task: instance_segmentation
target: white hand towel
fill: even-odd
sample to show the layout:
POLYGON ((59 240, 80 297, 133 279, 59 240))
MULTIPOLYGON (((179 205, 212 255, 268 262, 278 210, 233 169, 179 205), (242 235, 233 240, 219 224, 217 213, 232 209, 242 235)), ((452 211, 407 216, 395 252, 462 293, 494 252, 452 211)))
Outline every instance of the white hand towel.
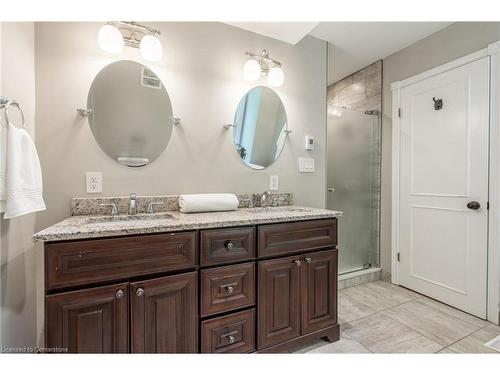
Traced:
POLYGON ((30 213, 45 210, 45 205, 42 194, 43 188, 41 169, 39 159, 35 146, 29 134, 23 129, 18 128, 10 124, 8 125, 7 146, 6 187, 7 192, 4 218, 11 218, 30 213))
POLYGON ((237 197, 233 194, 185 194, 179 196, 179 203, 180 211, 184 213, 206 212, 225 211, 233 211, 237 209, 239 204, 237 197))
POLYGON ((2 125, 0 120, 0 213, 5 212, 6 199, 7 195, 6 186, 6 169, 7 147, 7 126, 2 125))

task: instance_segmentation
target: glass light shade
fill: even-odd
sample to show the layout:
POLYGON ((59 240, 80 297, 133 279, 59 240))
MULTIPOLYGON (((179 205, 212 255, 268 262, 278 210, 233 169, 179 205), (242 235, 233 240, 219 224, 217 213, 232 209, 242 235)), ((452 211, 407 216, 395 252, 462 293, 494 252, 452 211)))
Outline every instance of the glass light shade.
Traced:
POLYGON ((260 65, 255 59, 249 59, 245 64, 243 70, 243 75, 245 80, 250 81, 254 81, 259 79, 261 74, 261 70, 260 65))
POLYGON ((163 51, 162 46, 160 40, 156 36, 150 35, 146 35, 142 37, 140 44, 140 50, 141 56, 145 59, 153 61, 157 61, 161 59, 163 55, 163 51))
POLYGON ((110 24, 104 24, 100 29, 98 35, 98 43, 101 49, 108 52, 113 53, 119 53, 123 51, 124 43, 123 38, 121 32, 114 26, 110 24))
POLYGON ((284 73, 281 67, 276 66, 270 69, 267 76, 267 81, 269 85, 274 87, 278 87, 282 85, 284 81, 284 73))

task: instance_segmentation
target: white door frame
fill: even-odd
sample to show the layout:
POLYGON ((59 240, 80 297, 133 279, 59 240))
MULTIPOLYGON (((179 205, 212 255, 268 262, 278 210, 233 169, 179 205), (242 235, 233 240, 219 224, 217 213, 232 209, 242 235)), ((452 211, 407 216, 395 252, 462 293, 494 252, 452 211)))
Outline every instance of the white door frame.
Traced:
POLYGON ((392 96, 392 188, 391 247, 391 280, 393 284, 399 285, 399 264, 397 257, 399 250, 399 217, 400 199, 399 194, 400 160, 401 156, 400 149, 400 129, 401 123, 399 115, 401 89, 407 86, 485 57, 490 56, 490 120, 489 129, 490 133, 489 142, 489 197, 488 244, 487 295, 487 319, 496 324, 500 324, 500 149, 500 41, 497 41, 486 48, 402 81, 396 81, 391 84, 392 96))

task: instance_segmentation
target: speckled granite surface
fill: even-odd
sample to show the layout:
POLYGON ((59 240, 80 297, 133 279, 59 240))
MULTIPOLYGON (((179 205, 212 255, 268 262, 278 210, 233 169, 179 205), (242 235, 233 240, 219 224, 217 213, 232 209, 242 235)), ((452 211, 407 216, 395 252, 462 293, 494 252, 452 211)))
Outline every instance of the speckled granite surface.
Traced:
POLYGON ((119 216, 110 221, 108 216, 73 216, 33 235, 33 240, 54 241, 117 236, 131 234, 142 234, 226 227, 305 220, 336 217, 340 216, 341 212, 315 208, 292 206, 285 207, 271 207, 243 208, 235 211, 185 214, 178 211, 163 212, 157 214, 160 219, 155 219, 148 215, 136 215, 135 219, 131 220, 126 216, 119 216))
MULTIPOLYGON (((129 197, 100 197, 98 198, 73 198, 71 202, 71 216, 90 215, 102 215, 109 214, 110 207, 101 207, 100 204, 107 204, 112 203, 116 204, 120 214, 124 214, 128 212, 129 197)), ((164 196, 137 196, 137 209, 139 213, 146 213, 150 202, 164 203, 155 207, 155 210, 159 212, 172 211, 178 211, 179 207, 178 200, 180 195, 168 195, 164 196)), ((293 204, 293 193, 283 192, 271 192, 270 197, 266 200, 266 205, 272 205, 273 203, 277 206, 289 206, 293 204)), ((255 193, 237 194, 236 195, 240 203, 239 208, 255 207, 260 206, 260 198, 261 194, 255 193)))

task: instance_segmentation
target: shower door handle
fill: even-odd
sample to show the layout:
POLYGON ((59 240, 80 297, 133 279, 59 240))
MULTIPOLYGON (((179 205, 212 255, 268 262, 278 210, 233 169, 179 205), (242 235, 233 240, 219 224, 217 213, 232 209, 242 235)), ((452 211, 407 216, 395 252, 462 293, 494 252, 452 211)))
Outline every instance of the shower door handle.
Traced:
POLYGON ((329 192, 333 192, 336 190, 332 187, 328 187, 327 190, 329 192))

